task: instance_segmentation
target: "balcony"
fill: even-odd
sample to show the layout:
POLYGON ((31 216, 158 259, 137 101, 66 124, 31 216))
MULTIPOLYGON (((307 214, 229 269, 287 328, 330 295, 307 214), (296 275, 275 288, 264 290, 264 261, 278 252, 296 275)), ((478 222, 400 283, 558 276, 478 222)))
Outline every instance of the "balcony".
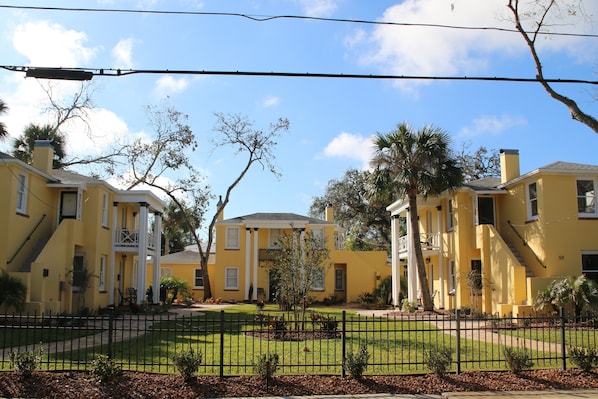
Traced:
MULTIPOLYGON (((140 235, 139 230, 127 229, 116 229, 116 236, 114 246, 117 251, 126 252, 136 252, 139 247, 139 243, 140 235)), ((154 234, 149 231, 146 236, 147 237, 146 242, 147 249, 152 251, 155 249, 155 245, 154 234)))
MULTIPOLYGON (((440 250, 440 233, 424 233, 420 235, 420 241, 423 251, 429 250, 430 251, 436 251, 440 250)), ((408 252, 408 237, 409 236, 405 235, 398 238, 398 250, 399 254, 408 252)))

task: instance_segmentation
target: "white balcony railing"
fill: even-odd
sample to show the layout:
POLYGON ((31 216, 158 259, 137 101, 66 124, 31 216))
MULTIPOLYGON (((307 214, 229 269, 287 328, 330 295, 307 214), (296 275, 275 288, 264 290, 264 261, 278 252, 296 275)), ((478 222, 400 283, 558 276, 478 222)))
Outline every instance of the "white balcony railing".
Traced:
MULTIPOLYGON (((436 250, 440 248, 440 233, 424 233, 420 235, 420 242, 423 250, 436 250)), ((408 251, 408 238, 406 235, 398 238, 398 252, 400 253, 408 251)))
MULTIPOLYGON (((117 229, 116 234, 115 247, 128 248, 134 249, 139 247, 139 236, 140 238, 139 230, 123 229, 117 229)), ((154 234, 148 231, 147 235, 147 240, 146 244, 148 249, 155 249, 154 234)))

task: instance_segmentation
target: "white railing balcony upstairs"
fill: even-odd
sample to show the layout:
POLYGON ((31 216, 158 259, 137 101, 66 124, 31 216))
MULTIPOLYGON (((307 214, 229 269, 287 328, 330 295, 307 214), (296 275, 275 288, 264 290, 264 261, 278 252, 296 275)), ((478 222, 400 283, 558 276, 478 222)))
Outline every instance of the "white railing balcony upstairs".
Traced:
MULTIPOLYGON (((133 248, 138 248, 139 244, 139 236, 140 238, 139 230, 127 229, 116 229, 116 238, 115 245, 116 247, 133 248)), ((155 245, 154 238, 154 233, 148 232, 147 236, 147 240, 146 244, 148 249, 154 249, 155 245)))
MULTIPOLYGON (((423 249, 436 249, 440 248, 440 233, 424 233, 420 235, 420 242, 423 249)), ((408 239, 407 234, 398 238, 397 245, 399 253, 407 252, 408 248, 408 239)))

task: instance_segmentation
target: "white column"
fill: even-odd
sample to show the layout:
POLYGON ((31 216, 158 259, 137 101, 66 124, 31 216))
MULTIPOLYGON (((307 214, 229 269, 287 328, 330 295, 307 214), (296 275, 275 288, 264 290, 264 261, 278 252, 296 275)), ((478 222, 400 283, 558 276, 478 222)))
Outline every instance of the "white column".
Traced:
POLYGON ((161 248, 161 244, 162 214, 159 212, 155 212, 154 215, 154 232, 153 230, 155 244, 154 245, 153 265, 152 278, 152 303, 159 303, 160 279, 160 270, 161 248))
POLYGON ((257 301, 258 277, 258 267, 259 259, 258 255, 259 255, 258 245, 259 229, 254 227, 254 251, 253 256, 254 254, 253 275, 253 287, 254 287, 253 291, 252 300, 257 301))
POLYGON ((414 241, 412 235, 410 219, 410 210, 407 210, 406 215, 406 226, 407 234, 408 254, 407 258, 408 264, 408 299, 411 301, 417 301, 417 296, 418 284, 416 263, 414 247, 414 241))
POLYGON ((140 203, 139 226, 138 251, 138 270, 137 293, 137 303, 141 304, 145 294, 146 285, 147 263, 148 232, 148 203, 140 203))
POLYGON ((109 304, 115 304, 115 255, 116 257, 115 248, 115 244, 117 237, 117 222, 118 206, 118 202, 113 202, 112 228, 112 235, 111 252, 109 270, 109 285, 108 289, 109 295, 109 304))
POLYGON ((251 260, 251 243, 250 239, 251 235, 251 229, 247 227, 245 235, 246 239, 245 248, 245 287, 244 298, 246 301, 250 299, 249 297, 250 281, 251 281, 250 277, 250 273, 251 267, 250 268, 251 260))
POLYGON ((439 308, 444 308, 444 302, 445 288, 446 280, 445 282, 444 258, 443 254, 444 252, 443 247, 442 236, 442 232, 445 231, 443 224, 442 211, 442 207, 438 205, 437 210, 438 238, 439 251, 438 256, 439 278, 440 282, 439 295, 439 308))
POLYGON ((398 232, 399 224, 398 226, 399 219, 399 215, 391 215, 391 258, 392 264, 391 268, 392 274, 392 290, 393 306, 399 307, 402 305, 399 303, 400 281, 400 269, 399 271, 400 263, 398 257, 398 232))

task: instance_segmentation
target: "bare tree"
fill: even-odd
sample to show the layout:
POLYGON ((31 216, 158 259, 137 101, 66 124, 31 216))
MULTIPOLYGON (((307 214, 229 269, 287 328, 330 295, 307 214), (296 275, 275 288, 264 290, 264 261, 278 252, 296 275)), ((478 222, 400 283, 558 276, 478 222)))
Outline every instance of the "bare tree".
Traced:
POLYGON ((537 51, 537 39, 542 36, 543 31, 549 24, 550 19, 554 20, 569 15, 576 15, 583 11, 580 0, 537 0, 531 1, 513 0, 509 0, 507 7, 512 14, 516 28, 523 38, 528 47, 536 68, 536 75, 538 80, 547 93, 553 98, 566 106, 569 110, 572 118, 577 121, 586 125, 596 133, 598 133, 598 120, 594 117, 582 111, 574 100, 556 91, 545 79, 543 71, 543 67, 537 51), (523 9, 522 3, 526 6, 531 5, 532 9, 523 9))
POLYGON ((253 164, 258 163, 276 175, 279 175, 273 163, 275 157, 273 151, 277 144, 275 140, 283 130, 288 130, 289 122, 285 119, 280 119, 269 127, 268 131, 254 130, 252 122, 243 116, 218 114, 215 129, 217 136, 213 141, 214 146, 232 148, 239 154, 243 154, 247 157, 244 166, 228 187, 222 202, 209 220, 209 224, 205 226, 209 203, 213 196, 208 185, 204 184, 204 178, 191 164, 188 153, 195 151, 197 145, 194 134, 186 123, 188 117, 171 107, 160 109, 156 107, 148 107, 148 115, 156 135, 150 143, 139 139, 126 149, 128 161, 131 168, 131 174, 126 180, 129 189, 144 184, 161 190, 181 210, 181 214, 188 226, 199 251, 204 287, 204 299, 212 297, 212 292, 208 267, 209 254, 214 240, 214 227, 221 212, 230 201, 232 192, 249 170, 253 164), (179 176, 175 181, 169 182, 165 177, 166 171, 176 171, 179 176), (198 233, 205 227, 207 238, 203 246, 198 233))

